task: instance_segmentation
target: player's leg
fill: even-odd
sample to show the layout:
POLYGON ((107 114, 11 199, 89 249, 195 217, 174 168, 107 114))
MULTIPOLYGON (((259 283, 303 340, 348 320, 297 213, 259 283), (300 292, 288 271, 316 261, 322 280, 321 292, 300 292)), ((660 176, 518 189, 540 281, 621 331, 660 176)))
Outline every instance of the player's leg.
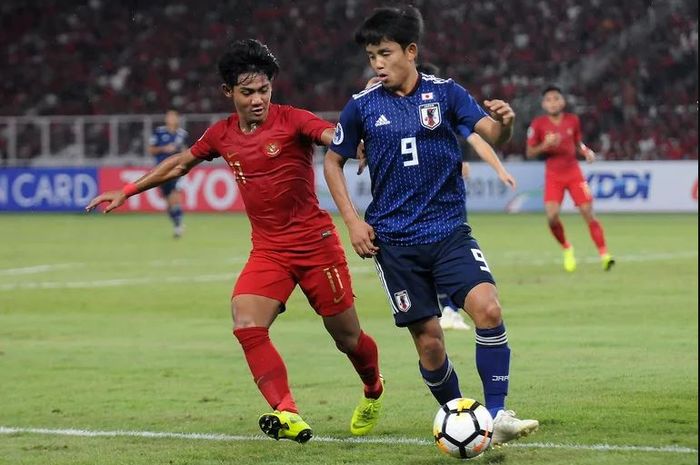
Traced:
POLYGON ((438 321, 440 311, 431 270, 432 264, 432 245, 403 247, 383 243, 379 243, 380 250, 375 260, 379 277, 384 288, 397 326, 408 328, 414 342, 419 358, 419 371, 426 385, 440 405, 461 396, 457 374, 446 352, 443 332, 438 321), (408 273, 409 268, 414 272, 408 273))
POLYGON ((590 235, 598 250, 602 266, 605 271, 609 271, 615 263, 615 261, 608 251, 606 244, 604 231, 602 226, 593 213, 592 202, 584 202, 578 204, 579 210, 589 228, 590 235))
POLYGON ((181 191, 176 187, 167 198, 168 209, 168 213, 174 225, 174 237, 178 238, 181 237, 184 231, 183 212, 181 205, 181 191))
POLYGON ((353 414, 351 422, 351 432, 356 435, 368 434, 378 422, 383 391, 383 383, 380 375, 377 345, 371 336, 362 331, 355 307, 351 278, 342 246, 337 235, 332 235, 323 240, 324 245, 311 257, 306 257, 294 268, 302 290, 307 297, 311 306, 323 319, 324 326, 333 339, 338 349, 347 356, 364 385, 363 396, 353 414))
POLYGON ((502 317, 502 312, 494 280, 487 262, 476 241, 471 237, 469 229, 465 226, 460 228, 436 249, 438 256, 434 269, 435 280, 438 286, 448 292, 454 300, 463 302, 462 306, 474 322, 476 335, 476 367, 482 381, 485 405, 496 421, 493 426, 498 433, 498 441, 503 442, 528 433, 537 427, 537 422, 516 419, 512 411, 505 411, 505 399, 507 395, 510 372, 510 349, 508 345, 506 329, 502 317))
POLYGON ((476 364, 483 386, 486 406, 494 419, 494 427, 493 444, 499 445, 529 434, 538 428, 540 422, 530 419, 518 419, 514 411, 505 409, 505 401, 508 391, 510 371, 510 349, 508 345, 507 333, 502 317, 502 310, 498 299, 496 287, 492 283, 482 282, 469 291, 465 300, 465 308, 473 319, 476 329, 476 364))
POLYGON ((465 299, 465 309, 474 322, 476 335, 476 366, 483 384, 485 405, 494 418, 500 410, 505 410, 505 401, 508 391, 510 364, 510 349, 508 345, 506 328, 502 319, 502 312, 495 285, 490 282, 481 282, 470 290, 465 299))
POLYGON ((361 330, 356 310, 354 306, 336 315, 323 317, 324 326, 335 341, 337 348, 347 356, 364 384, 363 394, 351 417, 350 430, 353 435, 366 435, 376 426, 379 420, 383 400, 384 386, 379 369, 378 348, 373 338, 361 330))
POLYGON ((508 386, 510 355, 505 327, 501 318, 501 309, 496 290, 494 279, 485 257, 476 241, 472 238, 468 227, 464 226, 459 228, 447 239, 435 247, 437 256, 433 272, 438 287, 445 290, 454 300, 462 303, 462 308, 468 313, 475 325, 476 336, 476 366, 483 383, 485 404, 494 417, 499 410, 504 409, 508 386))
POLYGON ((549 227, 552 234, 562 247, 563 253, 563 261, 564 269, 569 272, 575 271, 576 267, 576 261, 573 247, 566 239, 563 225, 560 218, 560 206, 561 202, 549 201, 545 203, 545 210, 549 227))
POLYGON ((348 357, 364 385, 365 397, 376 399, 380 397, 383 391, 380 375, 377 345, 373 338, 361 329, 360 324, 355 307, 353 306, 336 315, 323 317, 324 326, 333 339, 338 349, 348 357))
POLYGON ((301 442, 307 442, 312 436, 311 429, 298 414, 298 409, 290 390, 286 367, 282 358, 269 337, 269 328, 277 316, 284 308, 284 304, 295 286, 295 281, 280 263, 276 262, 274 257, 251 256, 236 284, 231 306, 234 325, 234 334, 240 343, 254 380, 259 390, 274 412, 262 415, 259 420, 260 427, 267 435, 276 439, 289 439, 301 442))
POLYGON ((443 331, 436 316, 432 316, 412 323, 407 326, 412 337, 419 357, 419 370, 425 383, 439 404, 443 405, 453 399, 462 397, 457 373, 448 356, 446 350, 443 331))

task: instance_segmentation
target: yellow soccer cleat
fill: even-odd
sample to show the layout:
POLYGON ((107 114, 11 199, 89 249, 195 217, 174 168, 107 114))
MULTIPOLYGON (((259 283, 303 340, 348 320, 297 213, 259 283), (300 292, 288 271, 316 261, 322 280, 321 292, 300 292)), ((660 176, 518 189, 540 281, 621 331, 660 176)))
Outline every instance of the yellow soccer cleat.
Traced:
POLYGON ((353 413, 350 428, 351 434, 358 436, 362 436, 367 434, 375 427, 378 422, 382 405, 382 401, 384 394, 384 379, 380 377, 380 379, 383 389, 382 394, 376 399, 368 398, 363 396, 353 413))
POLYGON ((601 259, 602 267, 604 271, 608 271, 612 268, 615 263, 615 261, 613 257, 609 254, 605 254, 600 257, 602 258, 601 259))
POLYGON ((576 269, 576 259, 574 254, 574 250, 573 246, 563 250, 564 266, 565 271, 570 272, 574 272, 576 269))
POLYGON ((272 413, 261 415, 259 419, 259 426, 264 433, 275 440, 284 439, 292 440, 303 444, 309 441, 312 437, 313 433, 310 427, 302 418, 299 414, 286 411, 275 411, 272 413))

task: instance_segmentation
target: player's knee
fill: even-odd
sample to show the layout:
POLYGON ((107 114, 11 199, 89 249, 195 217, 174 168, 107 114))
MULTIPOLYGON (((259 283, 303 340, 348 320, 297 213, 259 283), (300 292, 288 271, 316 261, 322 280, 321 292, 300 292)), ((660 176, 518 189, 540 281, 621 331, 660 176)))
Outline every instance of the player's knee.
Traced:
POLYGON ((360 334, 358 330, 357 332, 348 329, 341 331, 333 331, 332 336, 336 346, 339 351, 345 354, 348 354, 354 352, 357 346, 360 334))
POLYGON ((336 339, 335 342, 337 349, 344 354, 348 354, 353 352, 357 346, 357 339, 353 340, 352 338, 343 338, 341 339, 336 339))
POLYGON ((560 223, 560 219, 558 214, 552 214, 554 215, 549 215, 547 216, 548 224, 551 227, 553 227, 559 224, 560 223))
POLYGON ((234 315, 233 322, 233 326, 234 330, 252 327, 259 326, 254 320, 253 318, 249 318, 244 315, 234 315))
POLYGON ((418 339, 417 344, 421 359, 427 359, 444 360, 445 346, 443 338, 431 335, 424 335, 418 339))
POLYGON ((502 309, 497 299, 491 299, 474 312, 475 325, 476 324, 478 328, 490 328, 498 326, 502 321, 502 309))

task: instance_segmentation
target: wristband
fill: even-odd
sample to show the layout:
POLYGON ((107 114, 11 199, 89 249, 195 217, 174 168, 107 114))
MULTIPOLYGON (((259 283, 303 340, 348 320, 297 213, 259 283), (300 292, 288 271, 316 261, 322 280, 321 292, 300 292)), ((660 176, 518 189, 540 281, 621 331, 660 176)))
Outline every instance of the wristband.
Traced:
POLYGON ((127 198, 139 193, 140 192, 138 188, 135 183, 128 183, 123 186, 122 191, 122 192, 127 198))

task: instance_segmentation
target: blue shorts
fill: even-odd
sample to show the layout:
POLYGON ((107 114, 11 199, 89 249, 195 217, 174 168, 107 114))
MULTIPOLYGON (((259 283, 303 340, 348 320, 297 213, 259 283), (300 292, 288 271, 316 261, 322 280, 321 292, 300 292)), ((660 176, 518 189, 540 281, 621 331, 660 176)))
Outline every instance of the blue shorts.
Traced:
POLYGON ((379 251, 375 259, 378 275, 388 297, 395 321, 396 326, 403 327, 415 322, 441 314, 436 288, 447 295, 461 307, 469 291, 477 285, 484 282, 496 284, 477 241, 471 237, 470 229, 466 224, 460 226, 448 237, 437 243, 408 246, 399 246, 378 242, 379 251))
POLYGON ((172 180, 160 185, 160 189, 162 193, 163 196, 167 198, 172 192, 178 189, 178 183, 179 177, 178 179, 172 180))

